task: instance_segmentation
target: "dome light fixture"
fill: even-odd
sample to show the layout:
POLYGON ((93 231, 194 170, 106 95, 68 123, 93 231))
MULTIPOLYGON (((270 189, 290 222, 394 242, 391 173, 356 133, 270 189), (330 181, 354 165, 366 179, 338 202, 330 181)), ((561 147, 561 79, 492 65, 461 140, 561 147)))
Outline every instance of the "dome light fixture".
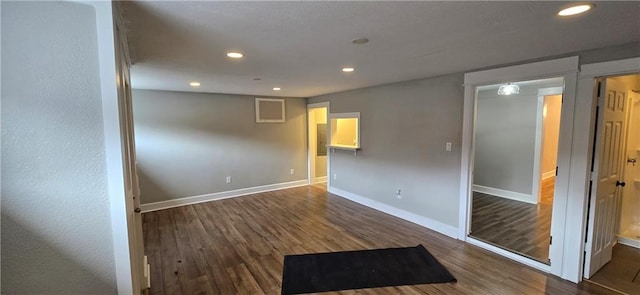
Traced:
POLYGON ((243 57, 243 54, 239 52, 228 52, 226 55, 231 58, 238 59, 243 57))
POLYGON ((586 12, 595 6, 592 4, 580 4, 563 9, 557 13, 560 16, 570 16, 580 14, 586 12))
POLYGON ((354 72, 355 69, 351 67, 346 67, 341 70, 344 72, 354 72))
POLYGON ((507 95, 519 94, 520 89, 519 86, 511 83, 506 83, 508 84, 501 85, 498 90, 498 95, 509 96, 507 95))
POLYGON ((202 84, 200 82, 192 81, 194 82, 190 82, 189 85, 193 87, 198 87, 202 84))

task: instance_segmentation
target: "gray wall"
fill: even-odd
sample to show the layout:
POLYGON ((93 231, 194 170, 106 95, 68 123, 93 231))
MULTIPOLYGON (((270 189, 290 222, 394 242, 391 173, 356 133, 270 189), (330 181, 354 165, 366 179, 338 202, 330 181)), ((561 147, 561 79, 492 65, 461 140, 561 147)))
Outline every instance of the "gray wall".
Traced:
POLYGON ((476 122, 474 176, 474 184, 499 189, 531 195, 532 189, 538 98, 538 89, 542 88, 562 86, 562 83, 547 83, 525 86, 521 86, 520 94, 507 96, 499 96, 495 88, 478 91, 476 122))
POLYGON ((463 75, 456 74, 435 78, 397 83, 310 98, 309 103, 331 101, 330 109, 331 113, 350 112, 361 112, 360 138, 362 150, 355 157, 352 152, 336 150, 331 156, 331 172, 329 177, 337 176, 331 186, 353 193, 457 227, 458 219, 460 164, 460 148, 462 121, 463 87, 463 75), (450 152, 445 151, 445 142, 452 142, 454 149, 450 152), (402 199, 396 199, 397 189, 402 189, 402 199))
POLYGON ((1 108, 2 156, 1 262, 3 294, 116 294, 115 272, 106 178, 96 26, 94 8, 88 5, 70 2, 3 2, 2 7, 2 56, 2 104, 1 108))
POLYGON ((306 99, 286 98, 286 123, 255 123, 254 96, 144 90, 133 90, 134 125, 136 134, 136 145, 142 203, 149 203, 231 190, 307 179, 306 99), (224 183, 227 176, 232 176, 232 184, 224 183), (296 170, 294 175, 289 175, 292 168, 296 170))

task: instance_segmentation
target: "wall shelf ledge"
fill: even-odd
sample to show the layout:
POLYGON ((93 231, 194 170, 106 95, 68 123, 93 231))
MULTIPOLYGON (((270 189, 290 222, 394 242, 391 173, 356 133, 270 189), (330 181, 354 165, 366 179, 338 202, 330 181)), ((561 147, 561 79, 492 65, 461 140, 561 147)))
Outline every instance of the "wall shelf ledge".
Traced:
POLYGON ((356 146, 342 145, 337 145, 333 144, 335 145, 327 145, 327 147, 331 149, 334 153, 336 149, 341 150, 353 151, 354 152, 354 156, 357 155, 357 151, 361 149, 361 148, 356 146))

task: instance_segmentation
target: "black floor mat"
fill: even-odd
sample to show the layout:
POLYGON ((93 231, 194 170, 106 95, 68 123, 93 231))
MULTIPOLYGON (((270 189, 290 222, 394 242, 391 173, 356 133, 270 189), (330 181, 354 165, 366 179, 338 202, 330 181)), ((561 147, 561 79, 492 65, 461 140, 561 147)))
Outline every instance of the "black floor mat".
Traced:
POLYGON ((282 294, 297 294, 380 287, 421 284, 454 282, 457 280, 421 245, 414 247, 338 252, 296 255, 287 255, 284 259, 282 294))

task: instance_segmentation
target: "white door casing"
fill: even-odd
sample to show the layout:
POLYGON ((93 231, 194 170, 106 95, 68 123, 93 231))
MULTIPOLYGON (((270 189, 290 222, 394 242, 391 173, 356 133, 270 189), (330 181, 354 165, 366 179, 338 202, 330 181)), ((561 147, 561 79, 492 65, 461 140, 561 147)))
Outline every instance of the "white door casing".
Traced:
MULTIPOLYGON (((316 170, 316 164, 317 145, 316 141, 317 133, 317 129, 312 127, 312 123, 315 127, 316 118, 315 117, 315 110, 321 108, 326 108, 326 116, 327 128, 330 128, 328 117, 330 112, 329 110, 330 102, 322 102, 320 103, 307 104, 307 116, 308 142, 307 140, 308 148, 308 183, 313 184, 317 183, 316 170)), ((327 153, 327 161, 326 165, 327 169, 326 176, 327 174, 327 187, 330 187, 330 177, 328 177, 330 173, 330 162, 329 153, 327 153)))
POLYGON ((612 255, 612 249, 615 243, 615 231, 617 211, 622 190, 615 184, 622 181, 625 135, 628 103, 626 90, 620 82, 606 78, 602 83, 600 90, 601 95, 598 99, 598 116, 599 120, 596 131, 596 148, 594 152, 594 167, 592 175, 592 186, 590 199, 587 241, 585 248, 585 277, 589 278, 610 260, 612 255))
POLYGON ((128 50, 125 35, 119 19, 119 15, 114 15, 114 26, 116 53, 116 66, 118 78, 118 105, 122 151, 125 195, 127 204, 128 226, 133 287, 135 292, 139 292, 148 287, 149 278, 145 270, 143 237, 141 212, 140 207, 140 193, 136 162, 135 140, 132 101, 132 94, 130 84, 130 62, 128 56, 128 50))
POLYGON ((578 56, 532 63, 476 72, 465 74, 465 97, 464 101, 461 158, 459 224, 458 237, 462 240, 469 242, 519 262, 546 272, 566 278, 564 271, 564 257, 571 253, 565 248, 566 222, 565 213, 567 209, 570 159, 571 153, 571 141, 573 130, 574 111, 576 100, 576 85, 578 66, 578 56), (476 86, 496 84, 511 81, 520 81, 541 79, 551 77, 564 77, 564 100, 562 108, 560 138, 558 150, 558 164, 559 168, 554 195, 551 232, 553 239, 549 255, 551 265, 547 265, 520 255, 505 251, 474 239, 468 236, 471 218, 471 195, 473 175, 475 119, 476 100, 476 86))

